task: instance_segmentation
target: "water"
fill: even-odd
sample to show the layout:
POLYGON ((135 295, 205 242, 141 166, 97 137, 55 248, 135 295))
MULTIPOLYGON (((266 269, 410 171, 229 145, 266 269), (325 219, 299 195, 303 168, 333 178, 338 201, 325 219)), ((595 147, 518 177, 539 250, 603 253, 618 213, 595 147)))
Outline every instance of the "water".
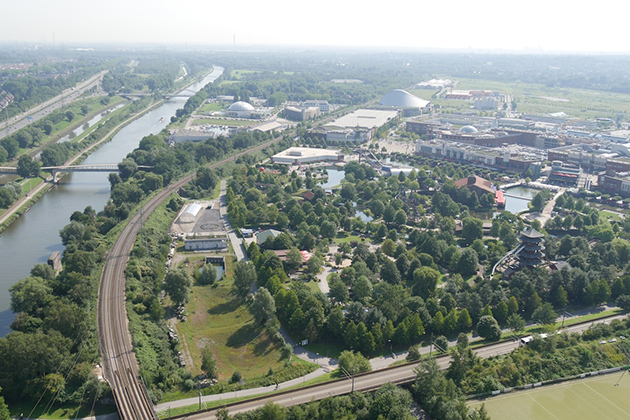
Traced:
POLYGON ((362 220, 362 221, 366 223, 370 222, 374 220, 373 217, 366 215, 364 212, 360 211, 356 211, 355 216, 362 220))
POLYGON ((126 104, 119 104, 107 111, 102 113, 95 116, 82 126, 76 128, 72 132, 62 138, 57 142, 61 143, 69 141, 80 135, 90 127, 97 123, 110 113, 120 108, 126 104))
POLYGON ((324 190, 332 188, 340 185, 342 180, 345 176, 345 172, 337 168, 332 167, 328 167, 324 169, 326 169, 328 174, 328 179, 325 183, 319 184, 324 190))
POLYGON ((505 210, 509 211, 515 214, 528 209, 528 204, 531 200, 540 190, 536 189, 520 186, 507 189, 505 192, 506 205, 505 210), (524 197, 522 198, 518 198, 513 196, 524 197))
MULTIPOLYGON (((69 218, 73 212, 91 206, 97 211, 102 210, 109 197, 108 173, 76 173, 66 175, 60 184, 56 185, 25 214, 6 229, 0 238, 0 336, 5 336, 10 330, 13 315, 10 309, 10 296, 7 289, 19 280, 29 275, 30 269, 37 263, 45 263, 52 252, 63 250, 58 233, 69 222, 69 218)), ((137 147, 141 139, 146 135, 158 133, 166 126, 177 109, 182 107, 187 98, 173 98, 133 122, 121 130, 110 142, 103 145, 86 159, 82 164, 118 163, 130 152, 137 147), (162 116, 165 120, 160 122, 162 116)), ((215 70, 200 82, 191 85, 187 90, 196 92, 208 83, 214 80, 223 72, 223 68, 215 66, 215 70)))

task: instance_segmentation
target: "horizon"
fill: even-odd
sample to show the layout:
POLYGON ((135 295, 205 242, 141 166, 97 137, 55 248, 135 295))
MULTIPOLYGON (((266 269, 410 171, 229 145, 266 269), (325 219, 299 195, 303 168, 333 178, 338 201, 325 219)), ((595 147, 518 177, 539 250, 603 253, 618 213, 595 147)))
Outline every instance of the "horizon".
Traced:
POLYGON ((62 0, 55 2, 34 0, 27 2, 15 2, 5 5, 5 16, 11 16, 0 29, 0 45, 25 44, 65 46, 120 45, 192 46, 245 48, 369 48, 381 50, 475 52, 545 54, 629 54, 630 48, 625 41, 625 14, 614 12, 616 3, 606 0, 596 8, 579 8, 566 2, 552 3, 534 0, 523 7, 507 7, 497 0, 484 0, 481 4, 455 0, 440 4, 406 3, 395 8, 378 5, 355 5, 324 0, 304 12, 294 10, 295 4, 285 0, 262 4, 248 0, 232 3, 209 4, 198 0, 183 0, 176 5, 165 0, 158 1, 138 0, 132 3, 113 0, 97 12, 86 10, 85 4, 76 0, 62 0))

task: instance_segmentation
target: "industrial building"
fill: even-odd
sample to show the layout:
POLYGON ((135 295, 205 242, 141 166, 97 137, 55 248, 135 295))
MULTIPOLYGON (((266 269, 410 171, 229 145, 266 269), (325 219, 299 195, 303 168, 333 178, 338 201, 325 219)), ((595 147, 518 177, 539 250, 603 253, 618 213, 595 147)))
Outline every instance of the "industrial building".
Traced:
POLYGON ((274 163, 293 165, 299 165, 316 162, 344 162, 344 155, 338 150, 315 148, 292 147, 275 155, 271 158, 274 163))
POLYGON ((363 142, 371 140, 374 136, 377 129, 391 121, 398 118, 399 114, 397 110, 360 109, 343 116, 325 125, 319 129, 312 132, 315 136, 325 137, 327 141, 344 141, 363 142), (331 138, 328 137, 328 133, 331 133, 331 138))
POLYGON ((284 116, 288 119, 294 121, 304 121, 312 119, 318 117, 320 114, 320 106, 313 106, 307 107, 286 105, 284 109, 284 116))
POLYGON ((190 251, 206 251, 210 250, 214 251, 225 250, 228 248, 228 240, 227 236, 210 236, 194 235, 194 236, 185 238, 184 242, 185 246, 185 250, 190 251))

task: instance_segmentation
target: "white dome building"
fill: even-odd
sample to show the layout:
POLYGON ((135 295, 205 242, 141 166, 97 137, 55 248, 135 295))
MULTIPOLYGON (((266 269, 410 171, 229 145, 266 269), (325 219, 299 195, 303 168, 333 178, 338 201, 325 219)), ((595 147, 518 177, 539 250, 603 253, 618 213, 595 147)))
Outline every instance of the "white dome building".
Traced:
POLYGON ((242 118, 251 118, 253 112, 255 112, 255 108, 250 104, 246 102, 242 101, 237 101, 230 105, 227 111, 226 110, 226 115, 233 117, 242 118))
POLYGON ((423 112, 431 110, 431 102, 420 98, 402 89, 396 89, 389 92, 382 97, 380 101, 380 105, 388 107, 392 107, 402 109, 405 116, 417 115, 423 112))

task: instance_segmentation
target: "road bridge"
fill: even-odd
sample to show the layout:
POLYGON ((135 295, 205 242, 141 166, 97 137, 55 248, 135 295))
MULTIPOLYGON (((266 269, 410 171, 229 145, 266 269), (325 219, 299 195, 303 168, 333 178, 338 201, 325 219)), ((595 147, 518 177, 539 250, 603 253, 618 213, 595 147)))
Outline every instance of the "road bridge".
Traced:
MULTIPOLYGON (((57 173, 82 172, 105 172, 109 173, 116 172, 120 172, 117 164, 111 164, 108 163, 104 164, 78 165, 70 165, 54 166, 42 167, 41 170, 50 171, 53 177, 53 182, 57 183, 57 173)), ((0 174, 18 175, 18 167, 0 167, 0 174)), ((138 166, 138 170, 149 170, 153 168, 152 166, 138 166)))

